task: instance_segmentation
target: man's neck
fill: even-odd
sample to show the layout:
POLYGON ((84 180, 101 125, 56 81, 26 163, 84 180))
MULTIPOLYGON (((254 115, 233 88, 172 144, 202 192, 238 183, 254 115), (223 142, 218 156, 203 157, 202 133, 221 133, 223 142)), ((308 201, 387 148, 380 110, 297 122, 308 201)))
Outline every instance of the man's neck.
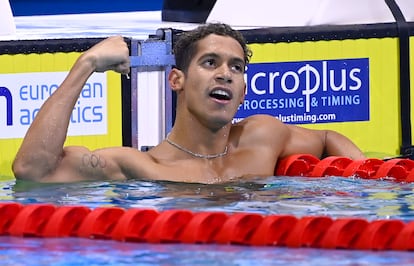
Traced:
POLYGON ((195 125, 191 127, 189 126, 183 127, 178 123, 174 125, 174 126, 169 135, 169 140, 195 153, 204 154, 219 154, 223 152, 228 144, 229 137, 231 125, 227 125, 216 131, 213 131, 207 128, 195 125))

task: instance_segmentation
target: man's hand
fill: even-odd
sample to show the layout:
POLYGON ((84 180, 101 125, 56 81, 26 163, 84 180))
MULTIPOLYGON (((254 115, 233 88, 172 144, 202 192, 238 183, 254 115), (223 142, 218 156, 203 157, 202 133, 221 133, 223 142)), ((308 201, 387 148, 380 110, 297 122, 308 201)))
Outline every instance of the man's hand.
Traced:
POLYGON ((102 41, 95 45, 83 54, 84 59, 90 60, 95 72, 106 72, 104 71, 112 70, 122 74, 128 74, 130 70, 130 66, 129 51, 128 47, 122 36, 112 36, 102 41))

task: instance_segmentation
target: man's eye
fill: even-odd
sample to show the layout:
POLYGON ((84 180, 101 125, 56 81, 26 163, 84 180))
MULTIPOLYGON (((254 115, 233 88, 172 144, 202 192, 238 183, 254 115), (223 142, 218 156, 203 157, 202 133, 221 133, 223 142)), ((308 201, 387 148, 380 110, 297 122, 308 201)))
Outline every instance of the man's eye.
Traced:
POLYGON ((215 64, 215 60, 213 59, 209 59, 205 60, 203 64, 207 66, 214 66, 215 64))
POLYGON ((235 64, 237 65, 233 65, 232 69, 237 72, 243 72, 244 68, 243 66, 239 65, 235 64))

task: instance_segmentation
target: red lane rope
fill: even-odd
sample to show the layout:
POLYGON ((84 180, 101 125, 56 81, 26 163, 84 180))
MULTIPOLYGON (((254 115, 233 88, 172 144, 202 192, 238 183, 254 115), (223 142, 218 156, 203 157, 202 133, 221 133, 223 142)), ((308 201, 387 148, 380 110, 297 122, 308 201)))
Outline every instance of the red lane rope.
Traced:
POLYGON ((360 218, 341 218, 336 220, 326 216, 307 216, 300 218, 289 215, 272 215, 264 216, 252 213, 241 213, 229 214, 222 212, 200 212, 194 213, 187 210, 170 210, 159 212, 152 209, 138 209, 134 208, 126 210, 115 207, 101 207, 91 210, 83 206, 55 206, 51 204, 38 204, 24 205, 17 203, 1 203, 0 208, 0 234, 24 237, 79 237, 95 239, 110 239, 120 241, 156 243, 233 244, 260 246, 307 247, 333 249, 392 250, 410 251, 414 249, 414 222, 404 223, 399 220, 377 220, 370 222, 360 218))
POLYGON ((352 160, 346 157, 333 156, 325 158, 321 160, 313 155, 305 154, 298 154, 284 158, 278 162, 275 171, 275 175, 317 177, 332 176, 355 177, 366 179, 384 179, 402 182, 414 182, 414 161, 409 159, 398 158, 385 161, 376 158, 372 158, 357 160, 352 160))
MULTIPOLYGON (((57 206, 50 204, 34 204, 26 205, 12 202, 8 203, 0 203, 0 235, 6 235, 26 237, 79 237, 134 242, 161 243, 198 243, 234 244, 260 246, 307 247, 333 249, 388 250, 414 251, 414 222, 405 223, 399 220, 380 220, 370 221, 360 218, 343 218, 335 219, 325 216, 307 216, 299 218, 291 215, 271 215, 265 216, 253 213, 197 212, 186 210, 173 210, 159 211, 151 209, 126 209, 115 207, 99 207, 93 210, 83 206, 57 206)), ((341 157, 329 157, 322 160, 310 155, 303 154, 292 156, 281 160, 275 170, 276 175, 288 175, 318 177, 330 175, 351 176, 374 179, 385 177, 392 180, 410 182, 414 180, 413 161, 406 159, 394 159, 386 162, 376 159, 370 159, 355 161, 341 157)))

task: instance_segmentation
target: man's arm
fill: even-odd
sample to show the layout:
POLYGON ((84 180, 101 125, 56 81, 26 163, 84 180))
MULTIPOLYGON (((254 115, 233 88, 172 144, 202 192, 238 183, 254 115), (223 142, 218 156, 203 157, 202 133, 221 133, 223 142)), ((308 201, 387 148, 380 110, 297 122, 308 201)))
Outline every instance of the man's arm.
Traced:
POLYGON ((113 70, 125 74, 129 72, 129 51, 127 46, 122 37, 121 36, 111 37, 97 44, 81 55, 75 63, 68 75, 58 89, 48 98, 39 111, 27 132, 22 144, 17 154, 12 167, 16 178, 38 181, 55 173, 66 155, 63 146, 65 141, 71 114, 84 85, 93 72, 103 72, 109 70, 113 70))
POLYGON ((348 157, 354 160, 363 159, 366 157, 361 150, 347 137, 337 132, 330 130, 316 130, 308 129, 292 125, 286 125, 289 130, 289 137, 282 156, 285 156, 297 153, 307 153, 312 154, 318 157, 327 156, 339 156, 348 157))
POLYGON ((354 160, 365 159, 366 157, 362 151, 348 138, 341 134, 335 131, 329 130, 324 130, 323 132, 325 140, 324 143, 324 155, 328 156, 331 155, 341 156, 348 157, 354 160))

